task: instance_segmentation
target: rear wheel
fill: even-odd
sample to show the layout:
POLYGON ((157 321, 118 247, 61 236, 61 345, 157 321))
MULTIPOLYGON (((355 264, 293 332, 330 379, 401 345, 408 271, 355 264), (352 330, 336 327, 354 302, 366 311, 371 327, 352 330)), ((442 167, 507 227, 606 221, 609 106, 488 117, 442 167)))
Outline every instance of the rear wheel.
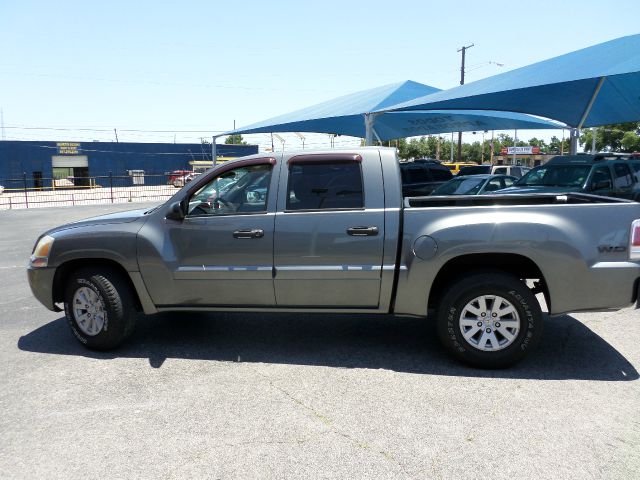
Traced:
POLYGON ((98 270, 83 269, 72 274, 66 287, 64 300, 65 314, 72 332, 79 341, 88 348, 98 350, 107 350, 115 348, 120 345, 133 330, 137 314, 132 290, 127 281, 116 271, 108 269, 98 270))
POLYGON ((474 274, 453 284, 441 301, 438 311, 438 332, 441 342, 459 359, 472 366, 483 368, 505 368, 519 361, 536 346, 542 333, 542 313, 537 300, 525 283, 513 275, 503 273, 488 272, 474 274))

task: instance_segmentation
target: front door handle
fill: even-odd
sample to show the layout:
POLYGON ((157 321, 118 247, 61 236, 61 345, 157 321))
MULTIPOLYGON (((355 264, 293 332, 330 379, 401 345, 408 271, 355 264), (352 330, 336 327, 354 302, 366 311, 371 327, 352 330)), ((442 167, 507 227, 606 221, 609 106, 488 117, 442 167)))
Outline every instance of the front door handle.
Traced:
POLYGON ((243 239, 262 238, 264 235, 264 231, 261 229, 252 229, 248 230, 237 230, 233 232, 233 238, 243 239))
POLYGON ((378 235, 378 226, 358 226, 356 227, 351 227, 347 228, 347 234, 353 236, 374 236, 378 235))

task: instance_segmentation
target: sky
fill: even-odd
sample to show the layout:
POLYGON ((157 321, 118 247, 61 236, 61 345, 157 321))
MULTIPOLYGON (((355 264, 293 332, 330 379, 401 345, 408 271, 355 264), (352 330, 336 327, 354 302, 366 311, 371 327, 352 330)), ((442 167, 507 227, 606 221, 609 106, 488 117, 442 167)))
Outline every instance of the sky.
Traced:
MULTIPOLYGON (((640 4, 639 0, 517 1, 343 1, 326 0, 321 2, 265 1, 226 2, 184 0, 180 2, 115 0, 109 2, 0 0, 0 100, 3 139, 34 140, 115 141, 116 131, 119 141, 148 142, 191 142, 301 108, 356 91, 410 79, 444 89, 458 85, 460 78, 460 46, 474 44, 466 55, 466 83, 612 39, 640 32, 640 4)), ((306 147, 329 147, 329 136, 306 134, 306 147)), ((560 131, 518 131, 519 138, 562 136, 560 131)), ((269 134, 245 135, 245 140, 267 148, 272 143, 269 134)), ((287 149, 300 147, 302 141, 293 134, 282 135, 287 149)), ((338 137, 335 146, 353 145, 356 139, 338 137)), ((473 141, 471 132, 463 136, 463 141, 473 141)))

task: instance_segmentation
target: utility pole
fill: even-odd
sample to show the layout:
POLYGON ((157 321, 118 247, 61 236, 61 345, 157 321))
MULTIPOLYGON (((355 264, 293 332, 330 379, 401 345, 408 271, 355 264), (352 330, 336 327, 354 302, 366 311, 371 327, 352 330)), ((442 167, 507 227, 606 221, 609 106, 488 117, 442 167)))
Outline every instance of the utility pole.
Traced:
MULTIPOLYGON (((465 64, 466 50, 474 46, 473 42, 471 45, 461 47, 461 48, 456 51, 462 53, 461 64, 461 74, 460 85, 464 85, 465 75, 465 64)), ((461 163, 462 136, 462 132, 458 132, 458 142, 457 161, 461 163)))

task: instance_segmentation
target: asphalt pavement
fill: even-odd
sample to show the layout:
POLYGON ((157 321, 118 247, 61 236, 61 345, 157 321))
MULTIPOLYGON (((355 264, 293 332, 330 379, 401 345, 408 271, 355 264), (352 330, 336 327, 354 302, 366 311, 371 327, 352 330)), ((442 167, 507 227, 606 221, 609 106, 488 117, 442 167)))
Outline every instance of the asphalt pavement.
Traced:
POLYGON ((141 206, 137 204, 0 211, 0 477, 21 479, 134 478, 281 479, 285 478, 476 479, 640 479, 640 310, 566 315, 546 320, 541 346, 516 367, 500 371, 473 370, 452 360, 438 344, 432 323, 421 319, 372 316, 276 314, 164 314, 141 318, 131 339, 116 352, 98 353, 85 350, 71 335, 61 314, 45 310, 30 293, 24 268, 36 238, 43 230, 71 220, 141 206))

